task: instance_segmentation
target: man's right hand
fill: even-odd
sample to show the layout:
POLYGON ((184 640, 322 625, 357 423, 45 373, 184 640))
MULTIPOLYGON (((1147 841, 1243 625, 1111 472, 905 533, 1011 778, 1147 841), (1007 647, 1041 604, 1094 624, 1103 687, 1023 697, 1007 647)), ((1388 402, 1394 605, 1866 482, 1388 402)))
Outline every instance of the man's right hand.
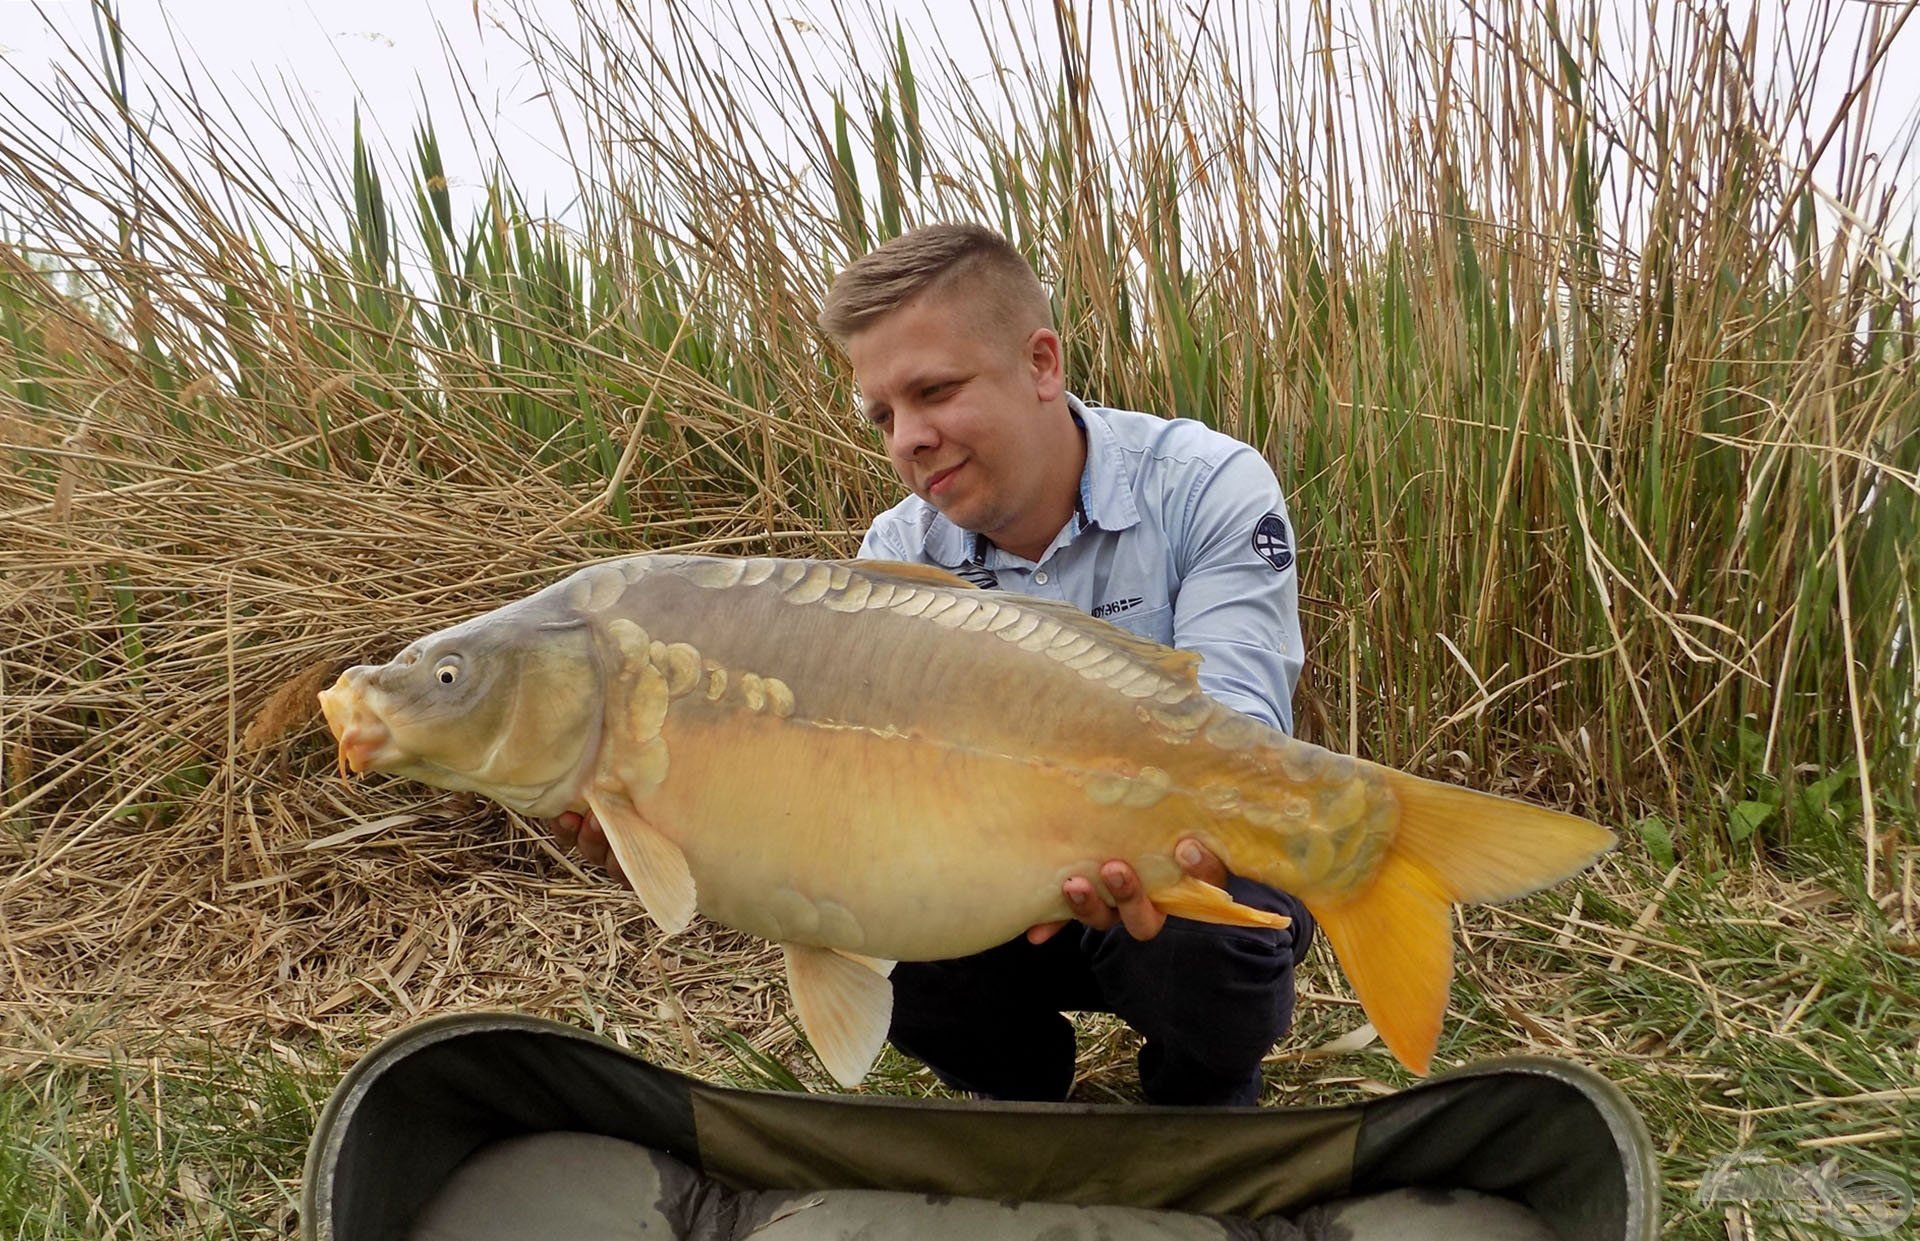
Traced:
POLYGON ((624 887, 631 887, 610 847, 603 830, 591 813, 581 814, 568 811, 547 823, 554 836, 565 847, 575 851, 588 861, 604 868, 615 882, 624 887))

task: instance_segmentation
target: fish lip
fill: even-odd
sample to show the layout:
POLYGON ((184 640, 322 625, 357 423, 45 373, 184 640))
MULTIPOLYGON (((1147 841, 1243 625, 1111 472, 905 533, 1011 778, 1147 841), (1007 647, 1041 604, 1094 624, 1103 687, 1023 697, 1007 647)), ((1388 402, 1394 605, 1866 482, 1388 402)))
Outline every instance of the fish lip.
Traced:
POLYGON ((319 692, 318 697, 320 708, 330 731, 337 739, 347 725, 357 693, 349 678, 352 668, 342 672, 333 685, 319 692))
POLYGON ((342 673, 334 685, 320 692, 319 699, 323 715, 337 743, 337 769, 343 779, 373 770, 402 756, 391 731, 359 685, 354 674, 364 669, 351 668, 342 673))
POLYGON ((341 765, 356 774, 379 770, 385 765, 402 757, 402 752, 393 743, 391 733, 382 725, 376 725, 378 732, 357 725, 348 729, 338 740, 338 752, 341 765))
POLYGON ((318 694, 319 705, 330 732, 337 741, 336 770, 343 782, 350 779, 349 758, 344 739, 352 712, 352 702, 357 696, 348 676, 350 669, 342 672, 334 684, 318 694))

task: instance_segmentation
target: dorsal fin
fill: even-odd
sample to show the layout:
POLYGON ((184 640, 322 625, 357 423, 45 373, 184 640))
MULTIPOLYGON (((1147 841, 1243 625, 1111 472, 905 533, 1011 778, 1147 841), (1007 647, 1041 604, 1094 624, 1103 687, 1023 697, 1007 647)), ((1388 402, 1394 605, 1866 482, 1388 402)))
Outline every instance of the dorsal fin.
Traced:
POLYGON ((938 566, 919 563, 876 559, 856 559, 837 562, 856 572, 875 580, 964 589, 978 589, 974 584, 938 566))
MULTIPOLYGON (((1100 620, 1063 601, 997 590, 991 593, 1128 654, 1180 685, 1196 686, 1200 656, 1192 652, 1177 650, 1151 641, 1104 620, 1100 620)), ((979 587, 937 566, 899 561, 860 559, 840 562, 856 572, 876 580, 974 591, 979 587)))

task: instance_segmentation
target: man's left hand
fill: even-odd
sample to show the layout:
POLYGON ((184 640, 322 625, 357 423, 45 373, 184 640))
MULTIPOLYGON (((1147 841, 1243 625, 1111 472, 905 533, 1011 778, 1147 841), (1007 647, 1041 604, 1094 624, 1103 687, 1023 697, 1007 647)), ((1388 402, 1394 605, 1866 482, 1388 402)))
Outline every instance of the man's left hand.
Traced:
MULTIPOLYGON (((1121 924, 1135 940, 1150 940, 1159 934, 1169 916, 1150 901, 1131 865, 1115 858, 1100 867, 1100 878, 1118 903, 1116 907, 1106 905, 1089 879, 1076 875, 1063 881, 1062 892, 1074 914, 1074 919, 1103 932, 1121 924)), ((1229 873, 1217 856, 1193 839, 1184 839, 1174 853, 1185 874, 1218 887, 1225 884, 1229 873)), ((1036 924, 1025 933, 1029 942, 1037 945, 1046 942, 1068 923, 1064 920, 1036 924)))

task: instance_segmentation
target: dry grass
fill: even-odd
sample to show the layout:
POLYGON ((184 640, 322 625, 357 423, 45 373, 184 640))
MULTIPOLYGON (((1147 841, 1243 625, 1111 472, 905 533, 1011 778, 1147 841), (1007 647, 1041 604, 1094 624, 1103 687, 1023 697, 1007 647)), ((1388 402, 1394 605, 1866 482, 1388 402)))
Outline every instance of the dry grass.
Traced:
POLYGON ((630 1007, 654 985, 606 959, 612 943, 635 932, 636 906, 562 862, 538 831, 477 805, 414 788, 352 789, 335 781, 313 694, 348 661, 381 657, 411 638, 543 582, 556 566, 590 556, 577 534, 541 530, 541 509, 562 499, 537 487, 339 490, 245 467, 199 471, 129 495, 77 488, 66 512, 16 515, 5 574, 11 663, 33 662, 56 687, 11 698, 6 737, 13 783, 0 907, 12 986, 2 1004, 23 1016, 84 1010, 109 998, 120 1030, 206 1031, 228 1042, 335 1026, 341 1014, 389 1008, 395 1016, 496 1002, 551 1009, 606 984, 630 1007), (500 528, 534 530, 523 542, 503 543, 500 528), (121 607, 138 608, 138 625, 120 624, 121 607))
MULTIPOLYGON (((1714 1156, 1834 1154, 1897 1170, 1920 1162, 1906 1114, 1920 1069, 1914 810, 1920 415, 1910 238, 1894 235, 1864 150, 1825 188, 1800 175, 1829 140, 1857 148, 1857 90, 1829 132, 1802 92, 1762 98, 1740 39, 1709 11, 1680 6, 1670 59, 1608 66, 1586 37, 1597 9, 1492 5, 1457 43, 1435 17, 1391 31, 1314 10, 1319 50, 1279 84, 1300 134, 1259 134, 1234 89, 1232 47, 1172 40, 1157 10, 1119 6, 1130 93, 1099 110, 1046 74, 1001 74, 988 92, 903 53, 814 129, 789 67, 690 63, 598 9, 578 49, 521 30, 551 87, 579 93, 598 156, 577 232, 534 219, 507 187, 458 228, 429 128, 408 167, 417 235, 401 234, 371 153, 358 149, 351 201, 301 208, 249 184, 242 147, 183 94, 162 100, 210 144, 183 173, 162 132, 122 111, 116 78, 80 87, 76 148, 63 151, 0 112, 0 198, 43 229, 30 255, 0 245, 0 1093, 0 1224, 28 1235, 265 1235, 284 1230, 303 1137, 334 1074, 379 1035, 422 1014, 496 1005, 562 1016, 699 1075, 761 1085, 825 1084, 790 1019, 771 950, 705 926, 660 945, 632 899, 558 854, 536 824, 410 785, 339 783, 312 697, 332 673, 622 549, 846 555, 894 485, 850 418, 846 374, 808 327, 831 264, 906 221, 958 214, 1005 222, 1056 282, 1082 389, 1111 403, 1204 417, 1269 451, 1301 523, 1310 673, 1296 711, 1312 739, 1435 775, 1593 813, 1624 829, 1628 847, 1577 884, 1467 919, 1444 1065, 1524 1049, 1583 1059, 1629 1087, 1664 1148, 1682 1234, 1738 1237, 1752 1222, 1699 1211, 1685 1196, 1714 1156), (787 100, 806 155, 787 168, 737 119, 745 91, 787 100), (1314 143, 1354 133, 1358 97, 1399 119, 1372 163, 1326 166, 1314 143), (144 203, 126 239, 77 208, 88 189, 127 203, 144 203), (291 266, 263 253, 222 204, 291 242, 291 266), (313 222, 331 211, 358 221, 344 248, 313 222), (143 154, 137 178, 111 172, 128 142, 143 154)), ((1404 1085, 1321 953, 1270 1077, 1272 1101, 1307 1103, 1404 1085)), ((1100 1018, 1085 1021, 1083 1095, 1134 1098, 1131 1035, 1100 1018)), ((1876 6, 1855 84, 1871 84, 1916 6, 1876 6)), ((870 1089, 930 1092, 928 1077, 889 1054, 870 1089)))

